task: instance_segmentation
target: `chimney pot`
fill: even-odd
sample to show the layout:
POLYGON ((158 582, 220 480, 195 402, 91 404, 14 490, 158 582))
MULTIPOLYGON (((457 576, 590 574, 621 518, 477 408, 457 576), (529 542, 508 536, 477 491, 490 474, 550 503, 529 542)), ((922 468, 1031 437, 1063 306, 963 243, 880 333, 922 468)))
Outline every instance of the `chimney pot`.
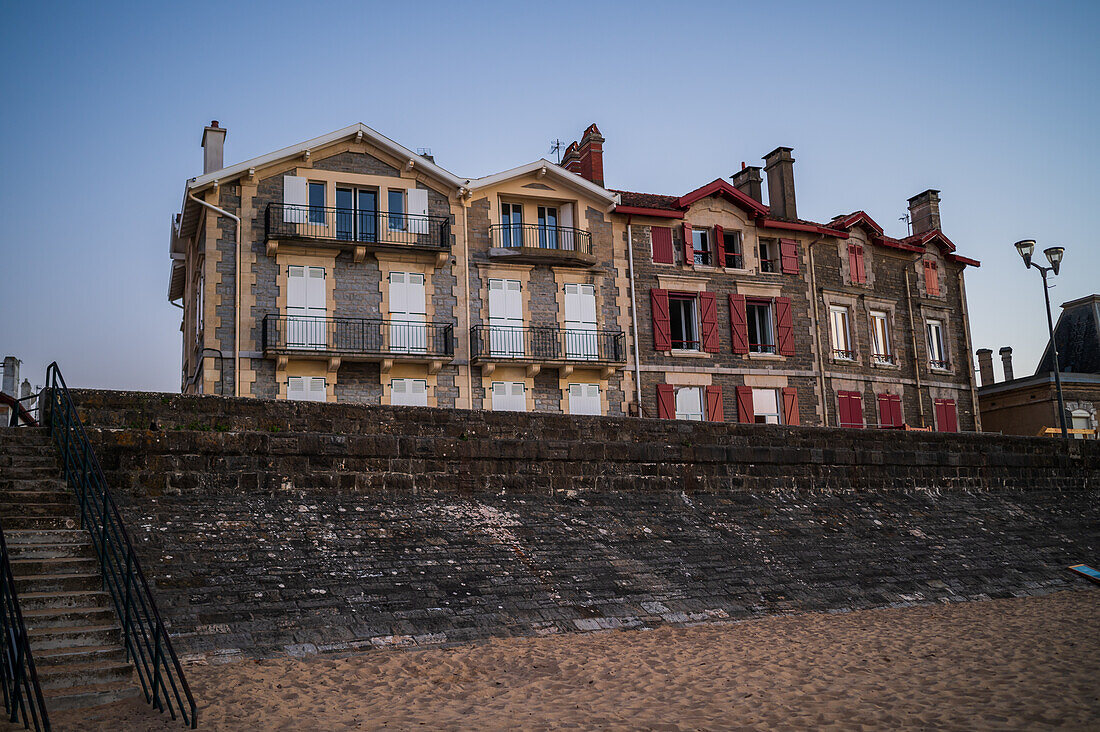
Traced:
POLYGON ((791 219, 797 219, 793 166, 792 148, 786 147, 778 147, 763 158, 765 162, 764 169, 767 175, 768 183, 770 214, 776 218, 791 219))
POLYGON ((602 187, 604 183, 604 179, 602 151, 602 145, 605 140, 594 122, 584 131, 578 152, 579 158, 579 172, 582 177, 602 187))
POLYGON ((204 151, 204 161, 203 170, 204 174, 219 170, 224 167, 224 145, 226 130, 219 127, 217 120, 212 120, 211 124, 204 128, 201 145, 204 151))
POLYGON ((929 189, 907 200, 913 234, 918 235, 941 228, 939 205, 940 199, 938 190, 929 189))
POLYGON ((1002 348, 998 351, 1001 357, 1005 381, 1010 381, 1014 379, 1014 375, 1012 361, 1012 348, 1007 346, 1002 348))
POLYGON ((979 367, 981 386, 988 386, 993 384, 995 380, 992 358, 992 350, 987 348, 983 348, 976 351, 976 355, 979 367))

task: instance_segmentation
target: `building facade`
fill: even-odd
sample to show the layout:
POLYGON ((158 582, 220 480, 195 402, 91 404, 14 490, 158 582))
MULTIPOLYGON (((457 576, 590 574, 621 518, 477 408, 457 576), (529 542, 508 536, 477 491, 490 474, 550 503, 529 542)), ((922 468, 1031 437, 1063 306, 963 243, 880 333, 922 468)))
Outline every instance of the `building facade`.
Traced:
POLYGON ((792 150, 780 147, 765 157, 769 202, 764 204, 761 168, 745 167, 729 181, 718 179, 680 196, 609 190, 604 186, 602 134, 593 124, 568 148, 560 164, 540 160, 483 178, 460 178, 361 124, 237 165, 222 164, 225 130, 214 123, 203 132, 204 174, 187 182, 183 206, 173 223, 170 299, 183 307, 182 391, 273 398, 819 425, 978 429, 962 271, 970 264, 940 230, 937 191, 927 191, 910 200, 913 235, 893 240, 863 211, 818 223, 797 216, 792 150))

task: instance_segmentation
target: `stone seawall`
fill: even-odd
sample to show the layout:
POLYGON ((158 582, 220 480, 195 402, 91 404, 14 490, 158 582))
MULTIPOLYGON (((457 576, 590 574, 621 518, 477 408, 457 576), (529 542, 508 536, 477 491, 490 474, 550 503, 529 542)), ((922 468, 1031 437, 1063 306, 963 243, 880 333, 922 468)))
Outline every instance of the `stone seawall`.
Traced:
POLYGON ((1100 444, 1027 438, 719 424, 279 402, 82 390, 75 396, 182 653, 257 656, 397 645, 452 643, 497 636, 690 623, 804 610, 828 610, 1041 593, 1085 584, 1064 569, 1069 563, 1096 561, 1100 547, 1100 444))

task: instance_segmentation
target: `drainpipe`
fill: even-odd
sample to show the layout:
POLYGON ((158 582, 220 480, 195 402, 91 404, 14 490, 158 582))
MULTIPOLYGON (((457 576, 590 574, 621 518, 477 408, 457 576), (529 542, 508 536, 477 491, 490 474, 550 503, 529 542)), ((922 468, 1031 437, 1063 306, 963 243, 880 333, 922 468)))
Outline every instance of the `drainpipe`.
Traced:
POLYGON ((816 270, 813 247, 823 239, 816 239, 810 243, 808 249, 811 280, 811 298, 813 305, 814 337, 815 348, 818 362, 819 388, 819 406, 821 410, 823 421, 823 426, 829 426, 828 411, 826 405, 826 395, 825 368, 820 335, 821 324, 819 319, 818 300, 818 292, 816 282, 816 270))
POLYGON ((467 383, 469 408, 473 410, 472 349, 472 330, 470 304, 470 272, 469 241, 467 207, 465 198, 470 195, 469 190, 462 186, 458 192, 463 213, 463 269, 464 273, 463 294, 466 322, 466 326, 464 335, 467 346, 467 383))
POLYGON ((235 317, 233 358, 234 368, 234 396, 240 396, 240 307, 241 286, 240 282, 241 262, 241 221, 240 217, 204 201, 198 198, 189 192, 187 197, 204 207, 234 220, 236 224, 235 229, 235 250, 236 254, 235 277, 235 317))
POLYGON ((975 368, 972 360, 973 356, 967 302, 963 278, 964 268, 961 268, 957 275, 962 314, 963 325, 967 356, 966 365, 969 375, 969 383, 971 395, 975 428, 975 432, 982 432, 981 420, 974 376, 975 368))
POLYGON ((917 338, 912 303, 912 299, 909 268, 911 264, 923 257, 923 253, 921 256, 907 263, 905 267, 905 275, 907 298, 907 304, 909 316, 911 333, 911 345, 913 353, 913 358, 918 396, 918 409, 922 429, 925 425, 925 421, 923 403, 923 394, 921 382, 920 369, 920 361, 917 348, 917 338))
POLYGON ((634 266, 633 257, 631 216, 627 218, 627 241, 631 306, 631 317, 633 341, 632 346, 634 357, 634 373, 637 403, 637 417, 642 416, 639 351, 638 350, 638 332, 636 303, 634 266))

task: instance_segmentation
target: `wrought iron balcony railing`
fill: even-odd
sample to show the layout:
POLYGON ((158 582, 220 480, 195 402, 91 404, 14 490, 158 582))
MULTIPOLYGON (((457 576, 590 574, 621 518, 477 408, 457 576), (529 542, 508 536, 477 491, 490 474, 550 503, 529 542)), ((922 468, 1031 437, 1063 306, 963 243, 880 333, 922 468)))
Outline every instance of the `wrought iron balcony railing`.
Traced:
POLYGON ((479 325, 471 328, 471 351, 474 359, 487 360, 501 360, 591 362, 617 363, 625 361, 624 335, 621 331, 599 330, 576 330, 557 327, 522 327, 479 325))
POLYGON ((945 360, 930 359, 929 364, 932 369, 945 370, 949 370, 950 366, 949 362, 945 360))
POLYGON ((444 250, 450 248, 450 216, 398 214, 376 211, 361 211, 353 209, 269 203, 265 211, 265 241, 288 239, 308 240, 354 246, 405 246, 444 250))
POLYGON ((566 252, 575 252, 586 255, 592 254, 591 233, 585 230, 534 224, 499 224, 490 226, 491 246, 498 248, 525 248, 555 250, 566 252))
POLYGON ((871 357, 874 363, 882 365, 894 365, 896 361, 894 354, 884 353, 872 353, 871 357))
POLYGON ((833 349, 833 355, 834 359, 851 361, 855 360, 855 355, 854 351, 841 349, 833 349))
POLYGON ((453 325, 448 323, 434 323, 377 319, 275 315, 266 315, 263 321, 262 342, 265 353, 307 356, 312 353, 317 355, 422 357, 451 358, 454 353, 453 325))

